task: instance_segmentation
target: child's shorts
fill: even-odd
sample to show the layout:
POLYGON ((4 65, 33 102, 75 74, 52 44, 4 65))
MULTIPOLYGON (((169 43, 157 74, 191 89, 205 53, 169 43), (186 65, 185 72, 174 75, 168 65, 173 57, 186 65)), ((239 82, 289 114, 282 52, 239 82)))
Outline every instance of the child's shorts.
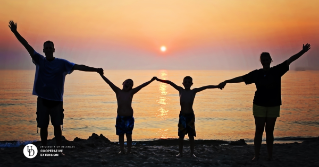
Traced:
POLYGON ((63 102, 61 101, 53 101, 44 99, 40 97, 38 97, 37 100, 37 113, 36 111, 37 116, 36 121, 37 119, 37 127, 41 128, 45 128, 48 127, 49 123, 50 116, 51 118, 51 122, 53 126, 56 126, 63 125, 64 111, 63 106, 63 102))
POLYGON ((134 127, 134 117, 132 116, 117 116, 116 121, 116 126, 115 124, 116 130, 116 135, 128 134, 132 134, 132 131, 134 127))
POLYGON ((187 136, 196 136, 195 125, 195 117, 194 113, 190 113, 192 114, 182 115, 180 113, 179 117, 178 130, 178 136, 183 137, 187 134, 189 135, 187 136))
POLYGON ((280 106, 267 107, 261 106, 254 104, 253 105, 253 115, 256 117, 280 117, 280 106))

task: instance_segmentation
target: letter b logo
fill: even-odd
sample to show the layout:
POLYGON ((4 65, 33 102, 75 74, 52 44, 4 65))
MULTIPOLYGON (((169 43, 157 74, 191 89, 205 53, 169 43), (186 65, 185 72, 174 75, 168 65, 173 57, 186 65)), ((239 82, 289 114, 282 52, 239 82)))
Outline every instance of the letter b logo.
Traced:
POLYGON ((29 144, 24 147, 23 152, 26 157, 31 159, 32 158, 33 158, 37 155, 38 151, 36 146, 32 144, 29 144))

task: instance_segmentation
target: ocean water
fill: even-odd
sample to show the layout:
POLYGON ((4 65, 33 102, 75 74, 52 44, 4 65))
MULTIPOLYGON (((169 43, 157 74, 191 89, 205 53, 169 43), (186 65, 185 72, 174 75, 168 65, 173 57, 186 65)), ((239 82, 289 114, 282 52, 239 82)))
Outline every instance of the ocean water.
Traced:
MULTIPOLYGON (((115 94, 97 73, 75 71, 71 75, 67 75, 65 83, 64 100, 65 117, 63 128, 63 134, 68 140, 72 140, 76 137, 87 139, 92 133, 103 134, 112 141, 119 140, 115 133, 115 123, 117 104, 115 94)), ((254 84, 249 85, 240 84, 228 84, 223 90, 215 89, 208 89, 197 93, 193 107, 195 112, 196 120, 195 124, 197 135, 196 139, 212 139, 233 140, 244 139, 252 141, 254 134, 254 119, 252 113, 252 102, 256 88, 254 84)), ((319 136, 319 71, 289 71, 282 77, 282 98, 281 115, 277 120, 274 133, 276 138, 291 137, 312 137, 319 136)), ((15 140, 24 141, 41 140, 37 132, 36 113, 36 97, 32 93, 35 70, 0 70, 0 141, 10 141, 15 140)), ((178 117, 180 109, 178 92, 169 85, 155 81, 135 94, 132 105, 134 110, 135 124, 133 132, 133 140, 149 140, 163 138, 177 138, 177 131, 178 117)), ((193 88, 208 85, 216 85, 224 80, 243 75, 250 71, 189 71, 167 70, 145 70, 141 71, 135 70, 105 71, 105 76, 121 89, 123 80, 130 78, 134 80, 134 87, 149 80, 154 76, 172 81, 181 87, 183 78, 188 75, 193 77, 193 88)), ((53 138, 53 126, 49 125, 49 138, 53 138)))

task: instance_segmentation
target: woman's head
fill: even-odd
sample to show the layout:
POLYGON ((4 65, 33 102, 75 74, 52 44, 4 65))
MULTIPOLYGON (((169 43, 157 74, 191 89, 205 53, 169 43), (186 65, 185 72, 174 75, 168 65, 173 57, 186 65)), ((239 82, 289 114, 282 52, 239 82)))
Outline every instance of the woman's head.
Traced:
POLYGON ((270 68, 270 65, 272 61, 272 59, 269 53, 267 52, 262 52, 260 56, 260 61, 263 67, 266 68, 270 68))

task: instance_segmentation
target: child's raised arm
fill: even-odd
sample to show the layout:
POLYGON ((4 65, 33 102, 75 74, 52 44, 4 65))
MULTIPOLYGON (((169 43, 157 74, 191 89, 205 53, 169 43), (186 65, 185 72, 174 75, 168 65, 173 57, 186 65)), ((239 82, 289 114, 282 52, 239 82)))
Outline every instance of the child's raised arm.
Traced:
POLYGON ((109 83, 109 85, 116 94, 117 92, 121 89, 116 86, 110 81, 101 73, 100 74, 100 75, 104 80, 108 85, 109 83))
POLYGON ((202 91, 206 89, 219 88, 220 89, 222 88, 218 85, 207 85, 209 86, 205 86, 198 88, 193 89, 196 93, 202 91))
POLYGON ((151 80, 140 85, 133 89, 132 90, 133 94, 137 93, 139 90, 148 85, 157 78, 155 77, 154 76, 151 80))
POLYGON ((137 93, 139 90, 148 85, 157 78, 155 77, 154 76, 151 80, 140 85, 133 89, 132 90, 133 94, 137 93))
POLYGON ((174 83, 168 80, 163 80, 156 78, 156 80, 161 82, 169 84, 177 90, 179 91, 184 88, 181 88, 183 87, 178 86, 174 83))

